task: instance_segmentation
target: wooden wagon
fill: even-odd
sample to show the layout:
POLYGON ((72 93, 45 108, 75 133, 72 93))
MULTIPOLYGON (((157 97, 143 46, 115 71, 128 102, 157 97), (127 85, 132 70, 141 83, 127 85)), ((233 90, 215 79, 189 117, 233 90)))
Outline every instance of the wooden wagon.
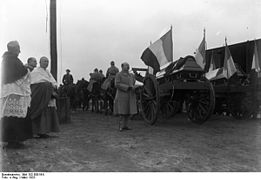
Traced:
MULTIPOLYGON (((260 96, 260 90, 258 87, 258 82, 261 79, 257 77, 257 73, 252 69, 252 62, 254 51, 254 41, 248 41, 244 42, 235 44, 228 46, 232 56, 237 69, 237 71, 231 78, 227 79, 221 76, 217 78, 212 79, 211 82, 214 88, 215 92, 216 99, 216 103, 214 112, 218 114, 222 114, 231 115, 237 119, 244 119, 254 117, 256 116, 260 102, 258 102, 258 96, 260 96)), ((216 48, 207 50, 206 55, 207 69, 209 68, 211 61, 211 57, 214 64, 215 68, 223 69, 224 59, 225 47, 220 47, 216 48)), ((261 39, 255 41, 259 43, 261 48, 261 39)))
POLYGON ((154 124, 157 120, 159 112, 162 112, 165 116, 170 117, 181 111, 183 107, 186 107, 188 118, 191 122, 201 124, 208 120, 213 112, 215 104, 215 95, 213 87, 209 80, 204 77, 204 72, 197 64, 193 56, 186 56, 185 58, 181 58, 167 66, 157 77, 147 72, 144 78, 136 72, 141 71, 147 71, 147 69, 135 68, 132 69, 136 76, 137 80, 144 84, 136 91, 139 97, 140 103, 141 114, 144 120, 150 124, 154 124))

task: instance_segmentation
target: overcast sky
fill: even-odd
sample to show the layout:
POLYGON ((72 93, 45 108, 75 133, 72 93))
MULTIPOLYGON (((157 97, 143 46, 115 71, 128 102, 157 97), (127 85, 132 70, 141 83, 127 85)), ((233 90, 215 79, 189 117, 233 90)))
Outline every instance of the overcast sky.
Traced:
MULTIPOLYGON (((57 32, 58 42, 58 77, 60 83, 61 75, 65 73, 65 69, 69 68, 76 79, 84 78, 89 79, 89 74, 95 68, 101 69, 105 72, 108 67, 111 60, 115 61, 118 68, 122 62, 126 61, 130 63, 131 67, 145 67, 140 57, 144 49, 148 46, 150 41, 154 42, 162 35, 169 30, 170 26, 173 25, 174 60, 193 53, 202 40, 203 28, 206 27, 206 33, 207 47, 210 48, 223 45, 225 36, 227 36, 228 44, 261 38, 261 0, 61 0, 57 0, 57 23, 58 27, 57 32)), ((33 56, 38 59, 42 56, 50 57, 49 42, 49 0, 0 0, 0 50, 2 55, 6 49, 7 42, 11 40, 18 40, 21 47, 20 59, 25 63, 28 57, 33 56), (46 17, 48 18, 47 27, 46 33, 46 17)))

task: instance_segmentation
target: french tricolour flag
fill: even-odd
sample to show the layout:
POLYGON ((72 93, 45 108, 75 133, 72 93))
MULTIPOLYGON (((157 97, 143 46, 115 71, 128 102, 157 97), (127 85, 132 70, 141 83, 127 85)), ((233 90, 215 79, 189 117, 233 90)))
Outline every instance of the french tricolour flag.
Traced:
POLYGON ((227 45, 227 39, 225 39, 225 51, 224 64, 223 68, 224 72, 226 78, 229 79, 233 74, 237 72, 236 65, 235 67, 234 61, 232 57, 229 49, 227 45))
POLYGON ((143 60, 145 64, 153 68, 154 69, 154 73, 158 72, 163 65, 165 65, 173 60, 173 51, 172 32, 172 27, 167 33, 163 35, 160 39, 153 43, 147 48, 146 48, 142 54, 141 59, 143 60))
POLYGON ((205 59, 206 53, 206 47, 205 32, 205 28, 204 31, 203 39, 200 44, 200 45, 196 51, 195 59, 198 65, 204 70, 205 69, 206 59, 205 61, 206 57, 205 59))

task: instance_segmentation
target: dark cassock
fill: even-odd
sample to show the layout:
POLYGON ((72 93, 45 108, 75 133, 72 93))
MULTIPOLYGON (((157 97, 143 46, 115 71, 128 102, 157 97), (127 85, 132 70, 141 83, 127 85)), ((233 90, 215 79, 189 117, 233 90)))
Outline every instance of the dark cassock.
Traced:
POLYGON ((41 137, 48 137, 47 133, 54 132, 59 132, 59 121, 56 109, 57 109, 56 104, 56 100, 54 96, 54 87, 58 85, 56 81, 52 75, 48 70, 41 67, 38 67, 31 72, 31 84, 32 96, 30 112, 30 116, 32 120, 33 132, 34 135, 38 135, 41 137))
MULTIPOLYGON (((30 78, 30 74, 26 67, 23 64, 18 57, 18 55, 9 51, 4 53, 2 63, 2 67, 1 71, 2 75, 1 84, 1 95, 0 99, 1 113, 1 138, 2 142, 8 142, 8 145, 22 145, 18 143, 21 143, 27 139, 32 137, 32 130, 31 121, 27 117, 28 108, 29 108, 31 100, 30 78)), ((19 46, 18 42, 14 41, 15 45, 19 46)))

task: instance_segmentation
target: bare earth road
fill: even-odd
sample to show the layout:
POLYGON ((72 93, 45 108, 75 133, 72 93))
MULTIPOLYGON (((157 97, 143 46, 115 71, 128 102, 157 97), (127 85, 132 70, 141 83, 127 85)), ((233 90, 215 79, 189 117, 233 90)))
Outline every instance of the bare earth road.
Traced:
POLYGON ((61 132, 56 134, 58 137, 46 139, 32 139, 25 142, 28 148, 20 150, 3 149, 2 154, 2 171, 42 171, 47 172, 51 171, 66 172, 109 171, 173 171, 171 172, 188 171, 261 171, 261 120, 236 120, 232 118, 221 116, 213 116, 209 121, 202 125, 196 125, 187 121, 185 114, 177 115, 173 119, 167 120, 162 119, 154 126, 149 126, 140 120, 133 120, 131 123, 132 131, 118 132, 118 118, 113 116, 108 116, 87 112, 77 112, 72 114, 72 124, 61 124, 61 132))

